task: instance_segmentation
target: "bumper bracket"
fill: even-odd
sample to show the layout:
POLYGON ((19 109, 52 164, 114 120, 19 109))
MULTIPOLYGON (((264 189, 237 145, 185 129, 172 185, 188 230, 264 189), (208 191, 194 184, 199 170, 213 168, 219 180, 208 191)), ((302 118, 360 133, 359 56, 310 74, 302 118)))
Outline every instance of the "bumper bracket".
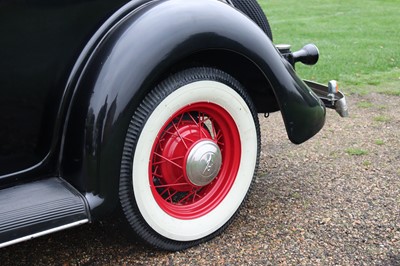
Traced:
POLYGON ((324 103, 326 107, 331 109, 335 109, 338 114, 342 117, 348 117, 349 115, 348 108, 345 96, 340 90, 332 91, 332 84, 336 84, 336 81, 330 81, 330 86, 326 86, 322 84, 311 81, 305 80, 304 81, 313 91, 324 103))

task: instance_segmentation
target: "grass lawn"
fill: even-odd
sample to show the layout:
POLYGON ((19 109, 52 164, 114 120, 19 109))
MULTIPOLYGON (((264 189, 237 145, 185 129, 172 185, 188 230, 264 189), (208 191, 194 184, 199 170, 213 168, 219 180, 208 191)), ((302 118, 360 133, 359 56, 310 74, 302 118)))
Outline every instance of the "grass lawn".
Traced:
POLYGON ((301 77, 325 83, 331 79, 338 80, 344 92, 364 94, 373 91, 393 95, 400 95, 400 4, 399 0, 353 0, 349 1, 337 0, 305 0, 301 1, 295 0, 258 0, 266 13, 274 35, 274 43, 287 43, 292 44, 292 51, 296 50, 308 43, 314 43, 319 47, 321 55, 319 63, 311 67, 298 64, 296 67, 301 77))

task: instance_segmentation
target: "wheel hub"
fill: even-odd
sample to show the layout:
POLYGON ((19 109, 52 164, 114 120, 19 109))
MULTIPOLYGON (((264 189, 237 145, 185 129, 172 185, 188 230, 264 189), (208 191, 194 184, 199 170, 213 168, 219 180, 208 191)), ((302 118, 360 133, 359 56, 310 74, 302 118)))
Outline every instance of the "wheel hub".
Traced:
POLYGON ((204 186, 210 184, 217 176, 221 167, 222 163, 222 157, 221 150, 215 142, 207 140, 200 141, 192 147, 186 159, 186 176, 189 182, 196 186, 204 186))
POLYGON ((149 180, 154 198, 162 209, 171 216, 181 219, 195 219, 203 216, 215 209, 228 194, 236 179, 241 160, 241 147, 240 136, 236 123, 228 112, 222 106, 209 102, 199 102, 188 105, 174 113, 164 124, 154 142, 149 168, 149 180))

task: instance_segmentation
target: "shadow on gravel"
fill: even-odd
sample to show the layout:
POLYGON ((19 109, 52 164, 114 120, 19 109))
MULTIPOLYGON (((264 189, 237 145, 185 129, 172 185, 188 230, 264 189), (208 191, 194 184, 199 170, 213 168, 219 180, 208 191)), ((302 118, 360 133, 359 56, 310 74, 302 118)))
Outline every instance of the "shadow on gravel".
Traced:
POLYGON ((109 218, 103 221, 85 225, 28 241, 16 244, 2 249, 0 253, 0 261, 2 266, 11 265, 101 265, 108 264, 113 261, 117 262, 122 261, 124 257, 134 257, 138 255, 154 256, 156 252, 149 247, 144 245, 141 241, 124 229, 126 225, 122 219, 109 218))
POLYGON ((388 260, 383 263, 383 265, 392 266, 400 266, 400 254, 391 254, 387 257, 389 257, 388 260))

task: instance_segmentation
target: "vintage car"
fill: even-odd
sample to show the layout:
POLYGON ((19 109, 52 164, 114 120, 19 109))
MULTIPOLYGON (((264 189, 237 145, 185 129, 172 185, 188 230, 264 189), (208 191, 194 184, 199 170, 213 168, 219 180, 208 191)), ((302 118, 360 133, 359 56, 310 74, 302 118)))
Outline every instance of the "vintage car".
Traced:
POLYGON ((346 115, 345 99, 333 81, 327 86, 301 80, 294 71, 294 63, 316 64, 319 50, 312 44, 296 52, 291 52, 289 45, 273 45, 270 25, 256 0, 2 0, 0 4, 0 247, 97 220, 119 212, 127 222, 127 230, 134 233, 150 245, 163 250, 181 250, 208 240, 218 235, 231 223, 252 186, 260 151, 259 113, 281 112, 289 140, 298 145, 315 135, 324 126, 326 107, 334 108, 342 115, 346 115))

